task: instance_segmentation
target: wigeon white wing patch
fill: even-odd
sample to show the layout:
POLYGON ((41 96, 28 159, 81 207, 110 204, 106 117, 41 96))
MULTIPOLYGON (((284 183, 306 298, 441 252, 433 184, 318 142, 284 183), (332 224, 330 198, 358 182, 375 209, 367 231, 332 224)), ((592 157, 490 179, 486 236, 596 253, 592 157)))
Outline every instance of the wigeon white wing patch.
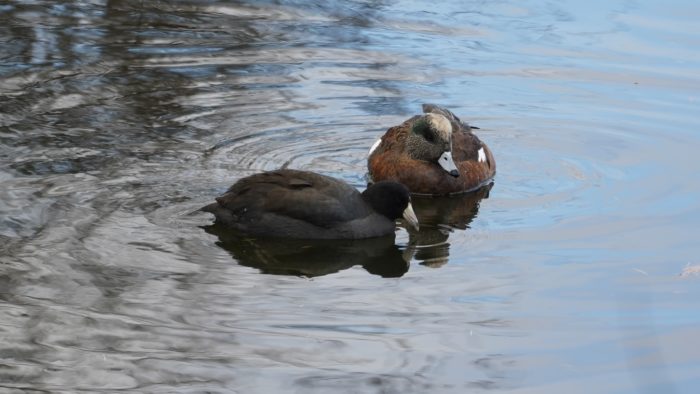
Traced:
POLYGON ((382 140, 380 137, 372 146, 370 149, 368 154, 371 155, 375 149, 379 146, 382 141, 382 140))
POLYGON ((486 160, 486 155, 483 147, 478 150, 478 162, 485 162, 486 160))

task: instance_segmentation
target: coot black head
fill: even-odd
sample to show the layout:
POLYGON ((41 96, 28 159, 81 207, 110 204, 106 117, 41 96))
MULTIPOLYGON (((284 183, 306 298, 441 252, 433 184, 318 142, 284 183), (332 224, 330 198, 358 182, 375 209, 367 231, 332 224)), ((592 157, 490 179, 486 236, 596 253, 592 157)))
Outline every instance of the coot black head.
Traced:
POLYGON ((418 221, 411 204, 410 192, 405 186, 399 183, 390 181, 382 181, 370 185, 362 194, 365 201, 378 213, 392 220, 402 217, 413 227, 418 230, 418 221))

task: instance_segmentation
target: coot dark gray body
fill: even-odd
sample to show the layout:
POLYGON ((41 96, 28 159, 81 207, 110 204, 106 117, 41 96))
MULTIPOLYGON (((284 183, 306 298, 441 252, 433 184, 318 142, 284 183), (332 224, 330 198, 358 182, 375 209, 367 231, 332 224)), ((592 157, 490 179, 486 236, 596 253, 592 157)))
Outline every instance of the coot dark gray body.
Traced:
POLYGON ((303 238, 314 239, 358 239, 388 235, 395 231, 395 220, 403 216, 410 225, 417 227, 418 223, 410 203, 410 195, 407 188, 397 182, 379 182, 370 186, 362 193, 343 181, 326 176, 306 171, 284 169, 251 175, 238 181, 223 195, 217 198, 215 203, 205 206, 201 210, 215 214, 216 221, 244 234, 259 237, 303 238))

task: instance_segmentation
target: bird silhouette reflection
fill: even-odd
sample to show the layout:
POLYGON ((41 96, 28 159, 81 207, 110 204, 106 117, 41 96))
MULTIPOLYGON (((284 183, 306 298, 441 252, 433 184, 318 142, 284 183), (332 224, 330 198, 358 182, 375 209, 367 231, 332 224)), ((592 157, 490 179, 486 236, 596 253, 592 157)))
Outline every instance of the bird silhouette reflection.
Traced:
POLYGON ((334 273, 357 265, 361 266, 370 273, 384 277, 400 277, 408 271, 410 260, 404 260, 404 255, 395 243, 395 235, 382 237, 356 240, 315 240, 244 237, 220 225, 204 226, 204 230, 219 237, 217 245, 226 250, 242 265, 259 269, 262 273, 314 277, 334 273))
POLYGON ((420 224, 420 231, 409 230, 409 242, 403 256, 408 261, 414 259, 427 266, 434 267, 439 267, 447 263, 449 259, 449 248, 448 237, 456 230, 466 230, 477 215, 481 200, 488 198, 494 183, 490 183, 472 192, 449 196, 412 196, 412 204, 420 224))

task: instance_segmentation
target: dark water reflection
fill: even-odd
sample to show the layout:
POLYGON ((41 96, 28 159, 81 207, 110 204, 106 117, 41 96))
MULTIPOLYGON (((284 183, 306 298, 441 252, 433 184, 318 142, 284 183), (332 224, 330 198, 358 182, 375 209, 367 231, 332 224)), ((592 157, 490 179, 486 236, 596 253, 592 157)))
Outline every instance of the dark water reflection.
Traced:
POLYGON ((700 86, 698 7, 693 1, 645 2, 446 1, 429 4, 411 1, 95 1, 34 0, 0 2, 0 372, 0 392, 284 392, 453 393, 476 392, 545 393, 696 393, 700 355, 693 344, 699 332, 696 224, 700 221, 698 105, 700 86), (367 148, 388 128, 417 113, 423 101, 441 104, 476 126, 497 157, 500 170, 494 188, 459 199, 414 201, 424 227, 416 234, 399 227, 395 238, 332 246, 268 244, 250 240, 231 241, 201 229, 211 223, 209 215, 188 215, 246 174, 285 167, 317 171, 364 188, 367 148))
POLYGON ((465 194, 446 197, 434 197, 416 196, 412 197, 414 209, 421 225, 419 231, 410 230, 407 251, 413 258, 424 265, 437 268, 449 262, 449 247, 448 238, 452 232, 467 229, 478 213, 479 205, 482 199, 488 198, 493 182, 475 191, 465 194))
POLYGON ((357 240, 318 241, 312 240, 256 239, 243 237, 218 224, 204 227, 208 233, 216 235, 219 239, 217 245, 228 251, 237 262, 243 265, 259 269, 262 273, 271 274, 294 275, 312 277, 330 274, 359 265, 370 273, 384 277, 400 277, 408 271, 410 259, 405 259, 402 253, 396 245, 394 236, 357 240))

